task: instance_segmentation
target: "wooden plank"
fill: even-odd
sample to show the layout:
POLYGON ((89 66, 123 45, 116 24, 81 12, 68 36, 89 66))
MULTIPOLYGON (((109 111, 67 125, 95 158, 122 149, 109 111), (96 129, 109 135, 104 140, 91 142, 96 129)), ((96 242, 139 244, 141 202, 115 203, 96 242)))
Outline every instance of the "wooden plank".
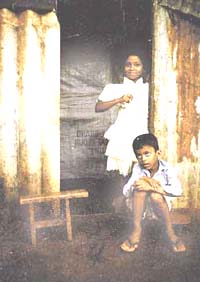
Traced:
POLYGON ((39 11, 51 11, 57 7, 57 0, 17 0, 19 1, 13 0, 1 0, 0 3, 0 8, 6 8, 14 10, 27 10, 27 9, 39 11))
POLYGON ((60 215, 60 208, 61 202, 60 204, 60 199, 56 199, 52 201, 52 207, 55 218, 58 218, 60 215))
POLYGON ((34 224, 36 229, 43 228, 58 226, 63 225, 65 224, 65 220, 63 219, 46 219, 48 220, 43 220, 35 221, 35 223, 34 224))
POLYGON ((88 191, 84 189, 74 189, 76 190, 71 190, 60 192, 50 193, 38 195, 28 196, 21 196, 20 199, 20 204, 36 203, 47 202, 56 199, 62 199, 79 198, 83 198, 88 197, 88 191))

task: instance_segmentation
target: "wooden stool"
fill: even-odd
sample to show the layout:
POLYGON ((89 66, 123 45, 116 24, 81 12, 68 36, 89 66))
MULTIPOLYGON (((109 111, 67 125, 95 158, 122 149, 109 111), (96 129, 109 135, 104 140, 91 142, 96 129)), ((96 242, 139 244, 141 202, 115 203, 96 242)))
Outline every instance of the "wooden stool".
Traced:
POLYGON ((70 242, 72 239, 72 225, 71 220, 70 203, 70 199, 75 198, 83 198, 88 197, 88 191, 84 189, 75 189, 77 190, 72 190, 60 192, 57 192, 32 196, 21 196, 20 199, 20 204, 23 205, 28 204, 29 206, 30 227, 31 233, 31 240, 33 245, 36 245, 36 233, 37 229, 49 227, 62 225, 66 224, 67 238, 70 242), (63 200, 61 199, 65 200, 66 217, 65 219, 61 219, 58 215, 58 211, 56 208, 55 211, 56 218, 52 219, 40 220, 35 220, 34 208, 34 204, 37 203, 52 202, 54 203, 54 207, 60 207, 60 200, 63 200))

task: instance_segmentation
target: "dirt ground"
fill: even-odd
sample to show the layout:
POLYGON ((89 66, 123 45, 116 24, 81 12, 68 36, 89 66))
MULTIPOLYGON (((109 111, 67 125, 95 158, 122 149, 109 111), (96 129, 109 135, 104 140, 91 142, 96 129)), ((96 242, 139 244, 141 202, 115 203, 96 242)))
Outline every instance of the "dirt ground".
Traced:
MULTIPOLYGON (((0 282, 82 282, 200 282, 200 243, 199 245, 200 226, 197 222, 184 226, 174 226, 178 235, 184 239, 187 247, 187 252, 180 254, 173 254, 160 225, 155 221, 143 221, 143 236, 139 249, 133 254, 124 253, 120 250, 119 245, 126 237, 130 229, 129 218, 124 214, 115 213, 111 210, 98 210, 98 213, 91 212, 81 212, 82 216, 73 216, 72 220, 73 224, 73 238, 72 242, 66 241, 66 231, 64 226, 41 229, 37 232, 37 243, 36 247, 32 246, 30 242, 30 238, 27 208, 15 207, 14 217, 6 204, 1 204, 0 217, 1 222, 0 231, 0 282)), ((74 206, 81 206, 84 211, 84 203, 76 202, 74 206)))

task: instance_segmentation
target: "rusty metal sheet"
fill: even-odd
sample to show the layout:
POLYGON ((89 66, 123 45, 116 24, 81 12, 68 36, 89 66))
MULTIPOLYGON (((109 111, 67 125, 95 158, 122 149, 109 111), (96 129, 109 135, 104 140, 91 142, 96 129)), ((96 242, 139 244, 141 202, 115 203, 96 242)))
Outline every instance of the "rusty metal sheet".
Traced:
POLYGON ((179 0, 160 0, 159 3, 161 6, 172 9, 173 10, 178 11, 184 14, 193 16, 199 19, 200 19, 200 1, 188 0, 183 0, 185 1, 179 0))
POLYGON ((200 69, 199 65, 200 59, 199 49, 200 35, 200 28, 186 21, 179 19, 176 26, 176 32, 174 40, 176 40, 177 52, 176 59, 177 57, 177 75, 178 97, 178 112, 177 121, 179 138, 178 147, 178 159, 180 160, 185 157, 197 163, 199 156, 198 147, 200 127, 200 117, 198 107, 199 96, 200 90, 200 75, 199 77, 200 69))
POLYGON ((152 105, 154 133, 158 136, 160 145, 165 159, 174 164, 177 168, 183 189, 183 193, 182 197, 178 198, 174 205, 179 208, 200 208, 200 111, 200 54, 199 50, 200 34, 199 26, 177 13, 175 21, 173 21, 168 12, 158 4, 154 12, 154 28, 153 71, 154 76, 153 78, 152 105))
POLYGON ((0 8, 7 8, 15 11, 16 10, 24 10, 28 9, 38 11, 51 11, 54 9, 56 9, 57 1, 58 0, 1 0, 0 3, 0 8))
POLYGON ((0 88, 0 150, 1 154, 0 163, 0 174, 4 181, 5 185, 5 194, 8 199, 16 197, 18 193, 25 193, 34 194, 49 191, 59 191, 60 187, 60 103, 60 27, 56 16, 54 12, 43 15, 39 15, 30 10, 26 11, 19 16, 7 9, 2 9, 0 12, 0 32, 1 36, 0 45, 0 71, 1 75, 0 88))

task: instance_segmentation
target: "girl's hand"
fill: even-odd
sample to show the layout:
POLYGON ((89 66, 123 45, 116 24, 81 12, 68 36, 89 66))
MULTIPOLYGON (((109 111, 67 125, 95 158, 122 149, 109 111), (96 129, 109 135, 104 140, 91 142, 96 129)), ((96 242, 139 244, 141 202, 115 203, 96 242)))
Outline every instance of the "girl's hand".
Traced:
POLYGON ((130 94, 126 94, 128 95, 123 95, 122 98, 122 103, 125 103, 123 102, 127 103, 131 102, 133 98, 134 97, 130 94))

